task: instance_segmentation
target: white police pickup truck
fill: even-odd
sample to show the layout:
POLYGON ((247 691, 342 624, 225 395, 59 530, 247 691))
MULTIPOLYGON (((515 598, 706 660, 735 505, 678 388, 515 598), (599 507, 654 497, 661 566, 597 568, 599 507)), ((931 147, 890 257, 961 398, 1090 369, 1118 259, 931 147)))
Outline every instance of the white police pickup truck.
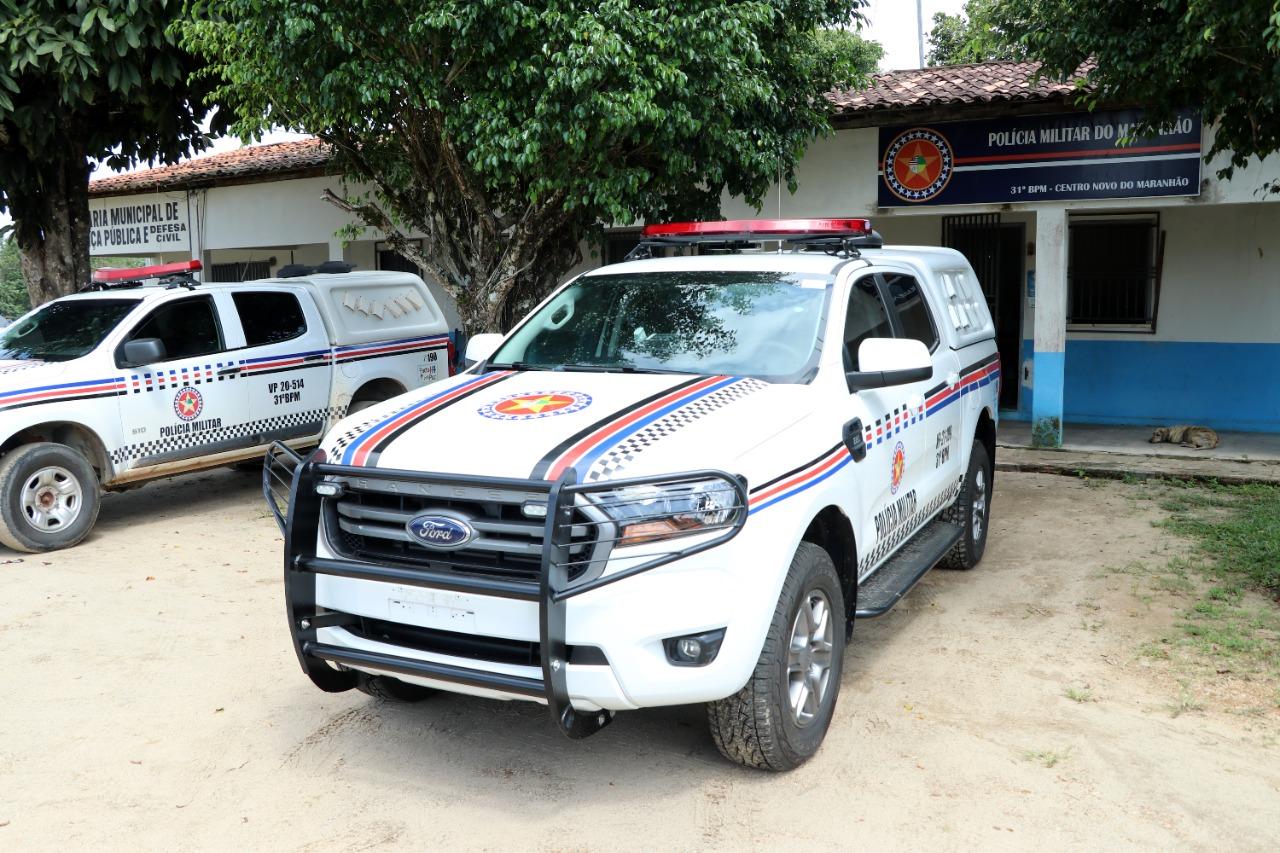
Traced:
POLYGON ((94 284, 80 293, 46 303, 0 331, 0 543, 21 551, 43 551, 75 545, 88 533, 98 514, 100 487, 115 489, 176 473, 238 462, 260 456, 271 441, 313 445, 338 418, 450 374, 451 344, 446 321, 421 279, 401 272, 355 273, 345 264, 283 268, 288 277, 232 284, 196 284, 199 261, 96 273, 94 284))
POLYGON ((1000 373, 992 323, 977 277, 961 254, 944 248, 885 248, 866 219, 688 223, 647 227, 642 257, 696 242, 701 256, 639 259, 590 271, 559 288, 508 335, 472 338, 466 373, 345 419, 306 460, 281 447, 268 454, 264 480, 281 487, 267 493, 285 532, 286 603, 296 653, 304 671, 324 691, 357 688, 385 698, 417 698, 435 689, 547 703, 557 724, 572 738, 594 733, 621 710, 705 701, 716 746, 734 762, 774 770, 793 768, 816 752, 834 713, 847 637, 855 619, 884 614, 935 564, 971 568, 983 555, 988 527, 1000 373), (779 251, 749 251, 771 241, 779 251))

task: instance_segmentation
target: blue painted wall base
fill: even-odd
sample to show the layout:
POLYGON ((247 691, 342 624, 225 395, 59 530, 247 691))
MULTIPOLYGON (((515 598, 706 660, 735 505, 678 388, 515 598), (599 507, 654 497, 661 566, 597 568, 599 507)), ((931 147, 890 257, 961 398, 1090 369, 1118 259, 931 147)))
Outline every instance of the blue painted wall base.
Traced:
POLYGON ((1064 385, 1065 363, 1064 353, 1035 351, 1033 355, 1033 379, 1036 389, 1032 404, 1032 446, 1054 448, 1062 446, 1062 423, 1064 419, 1064 385))
MULTIPOLYGON (((1067 341, 1060 419, 1084 423, 1149 425, 1198 424, 1224 430, 1280 433, 1280 344, 1250 344, 1086 339, 1067 341)), ((1047 384, 1042 377, 1045 353, 1034 353, 1032 340, 1023 340, 1022 359, 1034 358, 1033 388, 1022 386, 1016 418, 1037 422, 1054 414, 1037 405, 1042 394, 1054 395, 1052 367, 1047 384)))

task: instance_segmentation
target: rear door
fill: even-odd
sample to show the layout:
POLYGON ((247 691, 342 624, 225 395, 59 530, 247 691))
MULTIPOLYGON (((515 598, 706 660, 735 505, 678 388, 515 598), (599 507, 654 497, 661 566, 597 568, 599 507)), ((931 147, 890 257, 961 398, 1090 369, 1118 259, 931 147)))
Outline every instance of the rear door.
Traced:
POLYGON ((235 378, 234 360, 227 351, 228 335, 213 294, 198 293, 162 302, 148 310, 123 339, 158 338, 167 352, 164 359, 154 364, 125 366, 122 360, 122 343, 116 352, 117 364, 124 368, 129 393, 120 398, 120 414, 126 444, 112 454, 118 470, 158 465, 245 447, 244 426, 249 419, 246 392, 235 378))
POLYGON ((923 423, 917 422, 922 434, 911 476, 913 484, 930 512, 948 498, 958 480, 962 458, 963 410, 958 372, 958 358, 950 348, 942 346, 937 307, 930 304, 926 290, 913 273, 885 270, 881 277, 896 337, 920 340, 930 349, 934 367, 933 378, 928 381, 898 388, 899 393, 909 391, 909 403, 917 414, 923 410, 923 423))
POLYGON ((250 415, 261 442, 320 436, 328 423, 332 357, 327 331, 312 298, 305 292, 282 286, 235 290, 229 295, 244 336, 244 348, 239 351, 240 382, 247 394, 250 415))

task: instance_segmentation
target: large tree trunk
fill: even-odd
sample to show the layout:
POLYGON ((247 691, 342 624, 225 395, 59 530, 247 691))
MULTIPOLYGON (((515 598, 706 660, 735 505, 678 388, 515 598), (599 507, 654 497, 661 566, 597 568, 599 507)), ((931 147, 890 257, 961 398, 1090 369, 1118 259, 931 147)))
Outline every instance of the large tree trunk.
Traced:
POLYGON ((54 298, 74 292, 90 281, 88 182, 91 170, 82 145, 73 140, 66 140, 58 157, 49 157, 42 168, 41 190, 32 194, 12 194, 10 199, 22 269, 32 306, 36 307, 54 298))

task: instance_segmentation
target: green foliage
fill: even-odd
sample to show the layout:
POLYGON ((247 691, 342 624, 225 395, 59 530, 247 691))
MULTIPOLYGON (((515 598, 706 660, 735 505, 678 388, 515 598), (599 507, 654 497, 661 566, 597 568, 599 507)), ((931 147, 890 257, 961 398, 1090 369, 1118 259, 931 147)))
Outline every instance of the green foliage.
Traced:
POLYGON ((15 240, 0 238, 0 316, 12 320, 29 310, 30 304, 20 265, 19 251, 15 240))
POLYGON ((391 243, 454 294, 472 330, 505 326, 578 260, 578 244, 606 223, 716 214, 725 191, 757 204, 779 176, 794 186, 793 166, 813 137, 828 130, 825 90, 855 82, 874 66, 873 49, 858 44, 854 34, 822 33, 814 28, 850 23, 865 0, 757 0, 748 3, 699 0, 555 0, 538 4, 500 0, 316 2, 311 0, 189 0, 183 44, 209 58, 222 97, 243 117, 235 129, 250 137, 275 124, 310 132, 331 143, 342 174, 371 188, 369 193, 350 191, 329 200, 386 233, 391 243), (403 240, 410 230, 424 234, 423 252, 403 240))
POLYGON ((177 47, 166 30, 181 9, 177 0, 0 0, 0 145, 6 156, 0 158, 0 210, 5 209, 5 190, 20 184, 25 176, 23 159, 37 160, 42 149, 57 150, 57 135, 69 132, 80 134, 86 157, 105 160, 112 169, 154 159, 170 162, 207 143, 199 125, 206 111, 203 91, 186 80, 195 66, 191 57, 177 47))
POLYGON ((1021 45, 1001 32, 994 20, 995 7, 1001 0, 968 0, 959 14, 935 13, 929 39, 931 47, 926 59, 930 66, 983 62, 997 60, 1020 60, 1025 58, 1025 52, 1021 45))
POLYGON ((1076 73, 1087 60, 1097 61, 1084 75, 1088 103, 1118 102, 1143 104, 1147 111, 1147 126, 1134 130, 1137 137, 1169 121, 1180 107, 1200 105, 1206 121, 1217 124, 1210 155, 1228 151, 1231 161, 1218 175, 1225 179, 1254 156, 1264 156, 1280 149, 1280 0, 1115 0, 1103 3, 1082 3, 1075 0, 1000 0, 995 9, 994 23, 1032 57, 1043 60, 1045 74, 1064 77, 1076 73))
MULTIPOLYGON (((171 162, 208 144, 200 125, 208 112, 207 84, 190 75, 197 66, 192 57, 177 46, 167 29, 181 11, 180 0, 0 0, 0 211, 11 210, 19 246, 27 263, 27 274, 41 298, 81 285, 88 268, 87 187, 91 160, 102 160, 115 169, 150 160, 171 162)), ((214 131, 223 126, 215 115, 214 131)))

